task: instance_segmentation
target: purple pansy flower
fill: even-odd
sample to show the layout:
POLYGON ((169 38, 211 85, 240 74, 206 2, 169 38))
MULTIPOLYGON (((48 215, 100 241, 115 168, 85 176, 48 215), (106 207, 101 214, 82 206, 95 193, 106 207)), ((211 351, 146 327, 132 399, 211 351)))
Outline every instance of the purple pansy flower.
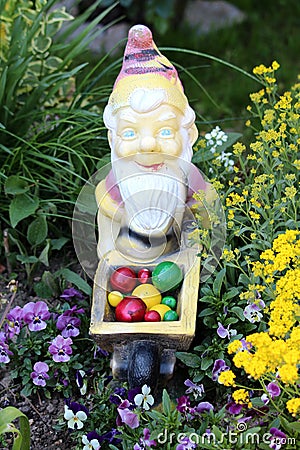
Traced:
POLYGON ((72 317, 63 314, 58 317, 56 325, 57 329, 60 330, 63 337, 75 337, 79 335, 80 331, 79 332, 79 327, 81 323, 80 319, 76 317, 72 317))
POLYGON ((225 328, 219 321, 218 323, 218 327, 217 332, 218 336, 222 338, 223 339, 227 337, 229 339, 237 334, 237 330, 233 329, 233 330, 228 329, 230 328, 230 324, 225 328))
POLYGON ((270 382, 266 387, 268 392, 272 398, 276 397, 280 395, 281 391, 280 387, 275 383, 274 382, 270 382))
POLYGON ((75 298, 79 300, 83 300, 84 298, 83 294, 75 289, 76 288, 70 287, 72 288, 65 289, 60 297, 67 300, 73 299, 75 298))
POLYGON ((129 390, 128 389, 127 397, 130 403, 132 403, 134 409, 135 406, 134 401, 134 400, 137 394, 141 394, 142 392, 142 391, 141 387, 136 387, 129 390))
POLYGON ((264 393, 261 397, 261 399, 264 403, 266 406, 269 402, 271 397, 272 400, 273 398, 278 396, 281 394, 281 390, 279 386, 275 383, 274 382, 270 382, 266 387, 268 394, 264 393))
POLYGON ((186 394, 193 393, 196 399, 198 396, 202 396, 204 393, 204 388, 203 384, 199 385, 196 384, 191 381, 191 380, 188 379, 184 381, 184 385, 188 387, 188 388, 185 392, 186 394))
POLYGON ((23 309, 19 306, 17 306, 11 310, 7 315, 6 320, 7 318, 7 322, 5 324, 5 331, 9 338, 11 338, 15 335, 17 335, 20 333, 22 320, 23 313, 23 309))
POLYGON ((108 441, 108 443, 113 445, 117 445, 122 442, 122 439, 116 437, 117 435, 121 435, 121 432, 114 428, 113 427, 110 431, 100 436, 99 442, 108 441))
POLYGON ((51 344, 48 349, 53 358, 54 362, 65 362, 69 361, 72 350, 71 346, 73 342, 71 338, 64 338, 63 336, 59 335, 51 342, 51 344))
POLYGON ((189 397, 188 397, 184 395, 176 399, 177 403, 177 405, 176 409, 180 412, 184 413, 187 412, 190 406, 190 402, 189 397))
POLYGON ((185 436, 184 438, 179 441, 181 442, 178 446, 177 444, 176 450, 186 450, 195 449, 197 448, 197 444, 196 443, 191 441, 188 436, 185 436))
POLYGON ((249 352, 252 347, 252 343, 247 341, 243 338, 240 341, 240 342, 242 345, 242 347, 240 351, 243 350, 245 350, 249 352))
POLYGON ((125 424, 129 426, 129 427, 133 429, 138 427, 139 425, 139 420, 137 415, 133 411, 129 409, 130 403, 127 399, 121 403, 117 409, 119 416, 121 420, 121 424, 125 424))
POLYGON ((43 362, 36 362, 33 368, 33 372, 31 372, 30 376, 32 379, 34 384, 42 387, 46 386, 46 380, 49 379, 49 375, 46 373, 49 371, 49 367, 47 363, 43 362))
POLYGON ((224 360, 220 359, 216 359, 218 360, 215 360, 214 365, 212 371, 212 380, 215 381, 217 380, 221 372, 224 371, 229 370, 229 368, 226 364, 224 360))
POLYGON ((149 447, 156 446, 157 444, 155 440, 150 440, 150 431, 148 428, 144 428, 143 431, 143 437, 140 438, 138 443, 134 445, 133 450, 143 450, 147 447, 149 447))
POLYGON ((12 353, 9 349, 9 347, 5 342, 1 341, 0 344, 0 363, 2 363, 6 364, 10 362, 10 360, 9 355, 13 355, 13 351, 12 353))
POLYGON ((2 331, 0 331, 0 344, 5 343, 6 343, 7 339, 7 338, 6 334, 2 331))
POLYGON ((270 439, 270 443, 269 447, 274 450, 280 450, 282 444, 286 443, 287 435, 280 430, 277 428, 273 427, 270 429, 270 433, 272 436, 270 439))
POLYGON ((118 406, 123 401, 126 394, 126 389, 122 387, 118 387, 116 388, 115 388, 113 393, 111 394, 109 398, 110 402, 118 406))
POLYGON ((206 412, 213 411, 214 408, 212 404, 208 402, 200 402, 194 409, 195 412, 201 413, 206 412))
POLYGON ((45 302, 39 301, 35 303, 34 302, 30 302, 25 305, 23 309, 23 321, 27 324, 30 331, 39 331, 45 329, 47 325, 45 321, 50 318, 50 313, 47 306, 45 302))
POLYGON ((235 415, 240 414, 243 408, 243 406, 242 404, 238 404, 233 401, 231 402, 230 402, 226 405, 226 409, 227 409, 229 413, 235 415))

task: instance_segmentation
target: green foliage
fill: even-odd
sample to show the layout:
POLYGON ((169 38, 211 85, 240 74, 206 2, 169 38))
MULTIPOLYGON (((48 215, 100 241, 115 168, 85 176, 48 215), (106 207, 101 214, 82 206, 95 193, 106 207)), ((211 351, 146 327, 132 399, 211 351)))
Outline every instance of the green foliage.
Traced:
POLYGON ((12 450, 30 450, 30 430, 29 421, 26 415, 16 408, 8 406, 10 407, 6 407, 0 411, 0 435, 7 433, 15 433, 15 438, 12 446, 12 450), (15 419, 19 419, 19 429, 12 423, 15 419))
MULTIPOLYGON (((4 194, 0 209, 2 220, 8 230, 10 246, 10 263, 14 269, 17 260, 23 264, 29 281, 41 263, 48 267, 50 254, 61 250, 62 246, 56 248, 56 241, 64 239, 64 244, 70 240, 70 221, 74 204, 83 181, 87 180, 95 171, 108 150, 102 118, 103 99, 109 94, 105 85, 93 92, 92 70, 77 83, 77 77, 86 63, 75 65, 73 60, 78 58, 100 31, 96 26, 115 4, 94 19, 74 38, 72 34, 96 8, 100 1, 95 2, 84 14, 74 19, 61 6, 56 7, 56 0, 36 2, 34 6, 26 0, 18 1, 12 0, 0 1, 1 31, 4 36, 1 40, 0 77, 0 123, 1 145, 0 160, 1 166, 0 189, 4 194), (68 23, 63 32, 61 28, 64 23, 68 23)), ((98 79, 101 75, 101 60, 98 65, 98 79)))

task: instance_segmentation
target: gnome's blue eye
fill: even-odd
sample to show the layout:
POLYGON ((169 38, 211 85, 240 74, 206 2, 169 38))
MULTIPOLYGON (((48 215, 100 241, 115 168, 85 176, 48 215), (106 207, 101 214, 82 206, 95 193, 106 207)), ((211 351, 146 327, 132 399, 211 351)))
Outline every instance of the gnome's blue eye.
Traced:
POLYGON ((173 135, 173 133, 171 129, 165 128, 166 129, 162 129, 159 133, 159 136, 165 138, 172 137, 173 135))
POLYGON ((127 129, 129 130, 125 130, 122 134, 122 137, 125 139, 133 139, 135 136, 135 131, 131 129, 127 129))

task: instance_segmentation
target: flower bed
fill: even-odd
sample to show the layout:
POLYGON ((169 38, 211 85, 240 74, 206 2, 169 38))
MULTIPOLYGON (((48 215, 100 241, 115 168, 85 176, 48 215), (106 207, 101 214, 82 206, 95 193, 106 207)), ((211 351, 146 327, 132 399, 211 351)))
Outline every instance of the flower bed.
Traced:
MULTIPOLYGON (((254 133, 254 140, 248 145, 237 141, 230 151, 230 133, 226 139, 220 128, 203 135, 197 143, 194 159, 204 173, 210 175, 225 209, 228 233, 222 255, 212 276, 201 283, 196 338, 191 352, 177 352, 178 359, 190 369, 181 393, 170 395, 165 388, 161 397, 145 386, 131 392, 124 383, 117 383, 110 379, 107 354, 97 347, 88 335, 90 307, 86 297, 73 288, 66 289, 54 304, 39 299, 28 302, 23 306, 13 306, 6 315, 0 337, 2 366, 12 367, 11 374, 25 396, 37 395, 50 398, 55 391, 65 398, 65 410, 57 419, 56 428, 70 431, 74 449, 125 448, 167 448, 180 450, 194 448, 283 449, 296 449, 300 430, 299 419, 300 405, 298 368, 300 363, 299 316, 300 279, 299 274, 300 240, 298 208, 300 123, 300 83, 295 84, 289 91, 279 95, 275 73, 279 66, 275 61, 270 67, 258 66, 253 71, 264 88, 250 95, 252 105, 248 107, 249 119, 246 124, 254 133)), ((191 238, 198 241, 207 250, 202 254, 201 266, 205 267, 210 249, 210 229, 204 227, 198 214, 199 226, 191 238)))

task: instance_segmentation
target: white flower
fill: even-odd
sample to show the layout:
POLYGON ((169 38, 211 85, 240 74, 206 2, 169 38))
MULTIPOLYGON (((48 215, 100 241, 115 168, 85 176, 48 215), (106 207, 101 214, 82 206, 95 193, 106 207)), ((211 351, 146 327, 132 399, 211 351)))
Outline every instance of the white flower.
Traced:
POLYGON ((96 450, 100 449, 100 445, 98 440, 96 439, 92 439, 89 441, 87 437, 87 435, 83 435, 82 438, 82 443, 85 444, 83 448, 83 450, 96 450))
POLYGON ((87 419, 87 414, 83 411, 78 411, 75 415, 72 410, 65 405, 65 410, 64 417, 68 422, 68 427, 74 429, 80 429, 84 426, 83 422, 87 419))
POLYGON ((216 149, 218 146, 222 146, 224 142, 228 141, 228 135, 221 130, 219 126, 216 126, 210 133, 206 133, 205 136, 206 141, 207 139, 207 144, 206 142, 207 147, 211 147, 210 149, 212 153, 215 153, 216 149))
POLYGON ((150 393, 151 390, 150 387, 145 384, 142 388, 142 392, 141 394, 137 394, 134 398, 134 401, 137 406, 142 406, 145 410, 149 410, 150 408, 154 403, 154 399, 152 395, 150 393))
POLYGON ((216 159, 221 161, 226 169, 227 167, 229 171, 231 171, 233 170, 234 162, 233 160, 229 158, 232 154, 233 153, 227 153, 223 151, 221 153, 216 159))

